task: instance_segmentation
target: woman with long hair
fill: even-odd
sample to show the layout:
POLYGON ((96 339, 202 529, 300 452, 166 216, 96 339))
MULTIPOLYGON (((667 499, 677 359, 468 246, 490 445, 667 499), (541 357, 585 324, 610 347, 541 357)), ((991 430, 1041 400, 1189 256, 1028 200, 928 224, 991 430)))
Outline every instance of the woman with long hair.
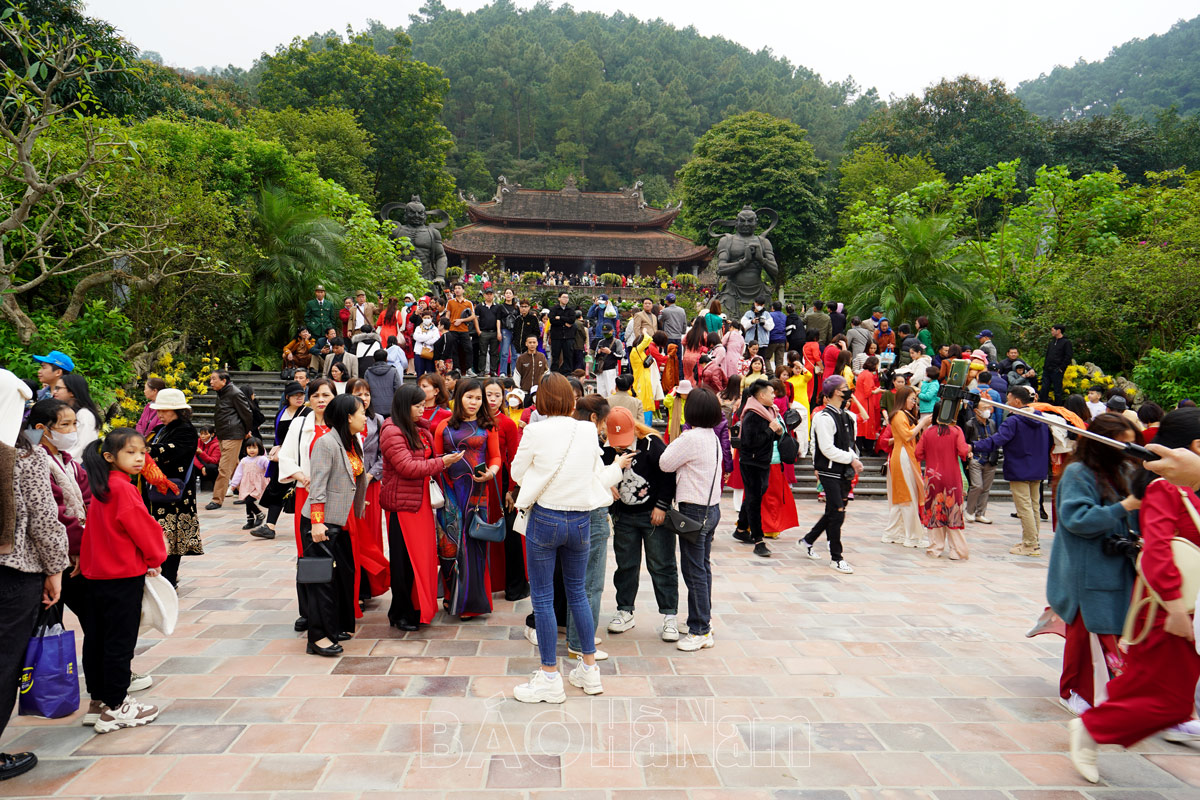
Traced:
POLYGON ((815 408, 815 402, 820 393, 824 370, 824 363, 820 343, 820 332, 814 329, 808 329, 805 335, 805 343, 802 352, 805 368, 815 376, 811 384, 813 404, 809 407, 815 408))
MULTIPOLYGON (((1057 520, 1046 585, 1048 604, 1066 625, 1062 672, 1060 679, 1060 703, 1077 716, 1097 704, 1105 687, 1094 684, 1093 637, 1097 638, 1106 666, 1119 665, 1123 658, 1116 644, 1123 627, 1136 574, 1131 553, 1137 538, 1130 525, 1142 503, 1133 493, 1128 478, 1129 460, 1123 451, 1080 437, 1055 493, 1057 520)), ((1130 422, 1120 415, 1104 414, 1097 417, 1093 429, 1096 433, 1124 442, 1134 442, 1136 433, 1130 422)))
MULTIPOLYGON (((1176 486, 1142 469, 1134 479, 1134 494, 1143 491, 1139 517, 1143 543, 1140 562, 1141 576, 1163 602, 1143 640, 1128 647, 1123 671, 1106 684, 1108 699, 1069 724, 1070 758, 1086 781, 1098 782, 1097 744, 1118 744, 1128 747, 1161 730, 1169 740, 1180 742, 1200 738, 1200 725, 1192 719, 1195 689, 1200 676, 1200 657, 1195 646, 1194 622, 1187 608, 1194 599, 1180 596, 1181 576, 1172 552, 1171 540, 1179 536, 1200 547, 1200 500, 1195 492, 1200 486, 1176 486)), ((1165 415, 1154 444, 1200 454, 1200 409, 1186 407, 1165 415)), ((1135 632, 1147 625, 1147 611, 1143 611, 1136 621, 1135 632)))
POLYGON ((875 450, 875 443, 879 436, 882 422, 881 397, 883 392, 877 372, 879 359, 873 355, 864 360, 861 370, 856 374, 856 381, 853 391, 858 404, 866 413, 865 419, 860 416, 857 425, 858 448, 860 454, 872 454, 875 450))
POLYGON ((88 446, 96 440, 103 416, 91 397, 87 381, 80 375, 70 372, 62 375, 53 389, 52 397, 70 405, 76 413, 77 441, 66 451, 77 461, 81 461, 83 453, 88 446))
POLYGON ((434 372, 428 372, 421 375, 417 381, 417 386, 423 390, 426 399, 423 418, 429 425, 431 431, 436 429, 439 424, 449 418, 451 414, 449 407, 449 396, 446 389, 444 377, 434 372))
POLYGON ((277 412, 274 422, 274 445, 268 453, 269 464, 267 471, 268 484, 262 495, 261 504, 266 510, 265 522, 250 532, 252 536, 265 539, 275 539, 275 526, 280 515, 286 508, 290 514, 295 512, 294 495, 291 486, 280 481, 279 469, 279 452, 286 439, 288 430, 293 420, 305 410, 305 389, 297 382, 291 382, 285 387, 284 396, 285 402, 277 412))
POLYGON ((357 483, 365 471, 362 446, 359 437, 366 429, 366 413, 361 401, 352 395, 342 394, 332 400, 323 414, 330 433, 314 442, 310 460, 311 476, 308 496, 302 510, 302 515, 311 522, 302 535, 303 557, 333 557, 333 576, 330 582, 300 584, 308 621, 308 654, 336 657, 343 649, 338 642, 352 638, 355 628, 354 574, 356 570, 353 548, 347 526, 353 511, 357 483))
POLYGON ((191 421, 193 411, 180 390, 165 388, 157 393, 153 406, 161 421, 147 440, 147 453, 166 477, 182 488, 179 495, 166 495, 172 499, 163 500, 159 493, 152 493, 149 484, 142 485, 143 496, 150 514, 162 528, 167 544, 167 557, 161 567, 163 576, 174 586, 178 586, 178 573, 182 556, 203 555, 204 550, 200 535, 196 504, 196 484, 190 477, 199 439, 198 434, 191 421))
POLYGON ((350 535, 357 567, 354 576, 355 617, 362 618, 362 603, 371 598, 380 596, 388 590, 390 582, 390 569, 383 550, 383 532, 380 499, 383 463, 380 453, 380 429, 386 419, 373 408, 370 386, 366 379, 356 378, 347 383, 347 393, 357 397, 363 405, 366 416, 366 426, 360 437, 363 451, 364 472, 361 480, 366 482, 365 501, 361 515, 354 509, 346 526, 350 535))
POLYGON ((718 298, 714 298, 710 302, 706 313, 703 318, 708 332, 720 334, 725 321, 721 312, 721 304, 718 298))
POLYGON ((375 331, 379 334, 381 342, 386 344, 391 336, 399 337, 401 333, 400 326, 401 317, 399 307, 399 300, 395 297, 390 297, 386 307, 379 315, 375 324, 375 331))
MULTIPOLYGON (((310 482, 310 457, 316 442, 331 430, 325 420, 326 409, 336 396, 333 382, 326 378, 318 378, 309 383, 308 390, 308 408, 297 414, 288 428, 284 442, 277 453, 278 467, 281 482, 294 485, 294 505, 298 512, 304 508, 308 498, 310 482)), ((309 517, 301 513, 294 513, 294 530, 298 557, 304 556, 304 537, 312 538, 309 532, 311 525, 309 517)), ((301 591, 297 583, 297 594, 300 614, 294 626, 297 632, 308 630, 308 620, 305 611, 306 594, 301 591)))
POLYGON ((434 455, 433 434, 424 418, 426 394, 418 385, 406 384, 394 394, 390 421, 384 424, 381 434, 381 453, 383 460, 381 503, 387 515, 390 576, 392 599, 388 614, 389 623, 400 630, 415 631, 422 624, 430 624, 437 610, 438 537, 430 495, 430 481, 464 457, 461 451, 438 456, 434 455))
POLYGON ((933 424, 920 438, 914 452, 916 460, 924 464, 923 503, 920 514, 921 521, 929 533, 928 555, 937 559, 948 546, 950 560, 967 560, 969 553, 965 538, 962 532, 965 524, 962 460, 971 455, 971 448, 967 443, 962 429, 955 425, 933 424))
POLYGON ((511 479, 511 465, 519 443, 520 433, 517 424, 506 411, 506 388, 500 379, 492 378, 483 382, 485 401, 494 423, 499 442, 501 461, 499 504, 490 513, 504 513, 507 530, 503 546, 497 544, 492 549, 491 569, 493 585, 505 585, 505 600, 516 601, 528 596, 528 584, 525 572, 522 536, 512 528, 515 517, 513 510, 514 485, 511 479))
POLYGON ((738 460, 742 483, 745 491, 733 537, 740 541, 754 545, 754 555, 770 558, 771 552, 764 543, 763 503, 769 485, 773 453, 776 443, 785 431, 774 401, 774 390, 766 380, 760 380, 747 386, 743 391, 743 400, 740 414, 741 432, 738 460))
POLYGON ((445 504, 438 514, 440 524, 458 544, 455 559, 443 559, 444 606, 450 615, 467 617, 490 613, 492 608, 488 542, 472 538, 469 533, 476 516, 490 522, 498 517, 492 510, 499 508, 498 477, 501 465, 500 443, 491 414, 485 402, 481 383, 473 378, 461 378, 456 385, 453 413, 436 426, 434 433, 434 451, 436 455, 463 451, 463 460, 447 467, 442 480, 445 504))
POLYGON ((708 351, 708 331, 704 316, 696 318, 683 341, 682 370, 682 378, 691 381, 694 385, 698 385, 700 380, 699 363, 700 357, 708 351))
POLYGON ((551 372, 541 381, 535 401, 542 420, 525 428, 512 468, 513 479, 522 487, 515 505, 527 512, 526 549, 541 666, 527 682, 516 687, 513 694, 520 702, 564 702, 565 692, 557 664, 556 647, 557 620, 553 600, 553 577, 557 563, 562 573, 567 602, 576 624, 581 651, 581 663, 570 673, 569 681, 591 695, 603 692, 599 671, 595 663, 595 642, 592 614, 584 587, 590 548, 590 511, 611 501, 611 490, 621 479, 622 471, 632 463, 632 453, 621 455, 612 465, 603 466, 593 423, 573 419, 576 395, 564 376, 551 372))
MULTIPOLYGON (((612 533, 609 511, 611 506, 607 502, 589 511, 589 553, 584 578, 584 589, 592 615, 592 627, 597 633, 602 594, 607 573, 607 560, 608 546, 612 533)), ((606 433, 606 421, 611 410, 605 398, 594 394, 577 398, 573 416, 576 420, 588 422, 596 426, 597 443, 601 443, 602 436, 606 433)), ((568 657, 576 659, 581 657, 582 649, 578 628, 566 603, 565 590, 561 607, 565 610, 568 657)), ((607 660, 608 654, 598 649, 594 652, 596 660, 607 660)), ((556 608, 560 606, 556 595, 556 608)))
POLYGON ((904 386, 897 390, 894 409, 889 420, 892 444, 888 467, 888 479, 889 521, 881 537, 882 543, 893 543, 915 548, 924 546, 920 514, 924 501, 920 467, 915 455, 916 439, 929 424, 931 416, 918 419, 916 388, 904 386))

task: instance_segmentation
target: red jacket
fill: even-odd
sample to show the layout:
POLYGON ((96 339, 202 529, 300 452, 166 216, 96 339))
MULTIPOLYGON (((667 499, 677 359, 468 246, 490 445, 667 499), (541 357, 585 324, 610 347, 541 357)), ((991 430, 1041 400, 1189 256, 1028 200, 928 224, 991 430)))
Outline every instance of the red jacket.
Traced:
POLYGON ((137 489, 132 485, 130 476, 114 468, 108 476, 109 497, 107 502, 102 502, 94 496, 89 504, 86 525, 81 549, 79 566, 84 577, 90 580, 106 580, 137 577, 162 564, 167 556, 164 534, 161 527, 149 513, 137 489))
MULTIPOLYGON (((1175 486, 1162 478, 1150 483, 1145 492, 1139 516, 1143 540, 1143 549, 1140 563, 1143 577, 1164 601, 1181 598, 1182 578, 1172 556, 1170 542, 1176 535, 1200 546, 1200 533, 1183 504, 1187 501, 1200 512, 1200 500, 1192 490, 1175 486)), ((1161 625, 1163 617, 1159 615, 1158 620, 1161 625)))
POLYGON ((413 449, 407 438, 390 419, 383 426, 380 433, 380 450, 383 461, 382 485, 380 502, 386 511, 413 512, 419 510, 424 500, 428 479, 445 470, 441 456, 426 457, 426 450, 432 451, 432 437, 427 423, 422 419, 417 424, 423 447, 419 452, 413 449))
POLYGON ((217 465, 219 463, 221 454, 220 449, 220 441, 214 436, 206 443, 199 441, 197 447, 196 455, 193 461, 194 465, 198 468, 217 465))

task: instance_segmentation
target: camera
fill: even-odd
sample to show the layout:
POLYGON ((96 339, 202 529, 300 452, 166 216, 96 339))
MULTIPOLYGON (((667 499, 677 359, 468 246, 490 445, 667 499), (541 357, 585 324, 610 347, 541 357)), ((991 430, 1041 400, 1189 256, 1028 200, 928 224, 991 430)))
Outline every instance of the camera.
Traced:
POLYGON ((1137 536, 1132 534, 1111 534, 1101 541, 1102 552, 1106 555, 1116 557, 1125 557, 1135 562, 1142 549, 1141 543, 1137 536))

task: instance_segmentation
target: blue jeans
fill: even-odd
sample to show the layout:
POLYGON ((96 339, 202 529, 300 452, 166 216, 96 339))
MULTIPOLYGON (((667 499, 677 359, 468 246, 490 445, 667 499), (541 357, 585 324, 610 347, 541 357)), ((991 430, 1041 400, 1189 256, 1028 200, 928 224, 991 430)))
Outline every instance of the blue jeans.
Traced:
POLYGON ((694 542, 690 542, 684 537, 679 537, 681 574, 688 591, 688 633, 701 636, 710 632, 712 589, 711 549, 715 530, 720 520, 720 508, 718 504, 707 506, 689 503, 678 503, 679 512, 703 525, 694 542))
POLYGON ((548 667, 556 666, 557 620, 553 605, 553 581, 556 557, 561 550, 561 567, 568 608, 576 621, 582 654, 595 654, 593 616, 584 587, 590 548, 590 511, 556 511, 534 504, 526 530, 526 556, 541 664, 548 667))
MULTIPOLYGON (((590 537, 589 552, 584 586, 591 609, 593 630, 597 629, 599 620, 601 596, 603 590, 606 571, 608 542, 610 537, 610 530, 607 507, 590 511, 590 537)), ((568 605, 567 620, 567 640, 569 649, 576 652, 581 652, 579 635, 574 623, 574 618, 568 605)))
POLYGON ((512 375, 516 361, 519 355, 512 340, 513 332, 511 329, 501 329, 501 340, 499 352, 499 364, 496 370, 500 375, 512 375))

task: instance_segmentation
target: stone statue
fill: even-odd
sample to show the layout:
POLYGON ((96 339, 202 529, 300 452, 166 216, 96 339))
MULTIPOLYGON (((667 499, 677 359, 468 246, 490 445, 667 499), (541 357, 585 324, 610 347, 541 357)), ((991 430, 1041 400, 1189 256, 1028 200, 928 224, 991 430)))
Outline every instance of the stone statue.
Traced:
POLYGON ((758 297, 770 294, 763 272, 772 280, 778 277, 778 267, 771 244, 766 236, 778 223, 778 213, 769 208, 753 209, 747 204, 733 220, 714 220, 708 228, 709 236, 717 236, 714 227, 732 227, 736 232, 721 234, 717 247, 717 275, 723 282, 719 291, 719 299, 731 318, 736 314, 740 316, 758 297), (763 234, 755 234, 760 214, 771 220, 763 234))
POLYGON ((421 275, 428 282, 444 285, 446 280, 447 256, 442 243, 441 231, 449 221, 449 215, 441 209, 433 209, 427 210, 420 200, 419 195, 413 195, 412 200, 406 204, 400 203, 388 203, 381 209, 381 219, 388 221, 393 210, 400 207, 405 208, 405 218, 403 223, 396 223, 392 235, 396 237, 405 237, 409 239, 422 266, 421 275), (427 221, 428 216, 440 217, 441 221, 432 223, 427 221))

